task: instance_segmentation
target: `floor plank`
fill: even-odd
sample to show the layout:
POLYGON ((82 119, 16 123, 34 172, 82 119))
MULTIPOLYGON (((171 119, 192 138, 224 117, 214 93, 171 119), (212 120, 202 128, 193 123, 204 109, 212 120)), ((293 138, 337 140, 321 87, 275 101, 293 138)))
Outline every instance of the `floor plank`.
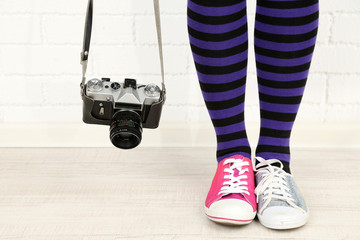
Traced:
POLYGON ((112 148, 1 148, 0 169, 0 236, 2 240, 9 239, 43 240, 74 239, 87 240, 144 239, 174 240, 211 239, 357 239, 360 233, 359 225, 360 207, 360 168, 358 162, 360 150, 322 149, 292 149, 292 171, 304 194, 310 208, 310 219, 305 227, 288 231, 277 231, 266 229, 256 220, 249 225, 242 227, 230 227, 213 223, 205 217, 202 207, 216 167, 215 152, 213 148, 139 148, 129 151, 124 151, 112 148))

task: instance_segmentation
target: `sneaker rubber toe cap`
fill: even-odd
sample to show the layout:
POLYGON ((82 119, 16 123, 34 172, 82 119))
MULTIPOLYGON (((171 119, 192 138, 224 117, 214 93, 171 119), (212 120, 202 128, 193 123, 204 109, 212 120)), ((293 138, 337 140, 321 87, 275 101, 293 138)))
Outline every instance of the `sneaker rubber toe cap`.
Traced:
POLYGON ((274 206, 266 208, 261 214, 257 214, 260 221, 264 226, 275 229, 287 229, 299 227, 305 224, 308 218, 308 212, 304 212, 299 209, 293 208, 294 207, 280 206, 274 206))
POLYGON ((213 219, 212 220, 216 219, 220 219, 236 221, 243 222, 251 222, 254 218, 256 214, 256 211, 254 211, 252 206, 247 202, 243 200, 235 199, 222 199, 224 200, 219 200, 211 204, 209 208, 205 208, 205 212, 209 218, 213 219))

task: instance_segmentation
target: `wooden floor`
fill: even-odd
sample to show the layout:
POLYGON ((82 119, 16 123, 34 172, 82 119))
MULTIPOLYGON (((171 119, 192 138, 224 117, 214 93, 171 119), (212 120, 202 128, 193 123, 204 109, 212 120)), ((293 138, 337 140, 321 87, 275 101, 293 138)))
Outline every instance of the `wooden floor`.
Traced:
POLYGON ((322 150, 292 149, 292 167, 295 178, 301 188, 310 208, 310 219, 305 227, 288 231, 277 231, 266 229, 256 220, 245 227, 233 227, 216 224, 205 218, 202 206, 216 167, 215 152, 213 148, 139 148, 129 151, 124 151, 113 148, 92 149, 88 148, 58 149, 0 149, 0 239, 53 240, 116 240, 125 239, 164 240, 267 239, 360 239, 360 150, 322 150))

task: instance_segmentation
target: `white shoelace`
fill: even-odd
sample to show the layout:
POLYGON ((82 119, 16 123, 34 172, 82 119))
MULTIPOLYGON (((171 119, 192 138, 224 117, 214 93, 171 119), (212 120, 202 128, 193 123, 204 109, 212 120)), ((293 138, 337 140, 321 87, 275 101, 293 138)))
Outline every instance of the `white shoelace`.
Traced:
POLYGON ((267 201, 264 207, 269 203, 271 199, 276 199, 283 200, 287 202, 291 205, 295 207, 296 206, 292 197, 290 193, 290 189, 289 189, 285 180, 290 174, 286 173, 283 169, 283 165, 280 160, 276 159, 269 159, 265 160, 264 158, 260 157, 256 157, 254 158, 260 162, 254 167, 254 171, 258 173, 255 174, 262 174, 262 178, 255 189, 255 193, 257 196, 257 203, 259 200, 259 195, 264 194, 263 201, 267 201), (272 163, 279 163, 280 167, 273 166, 272 163))
POLYGON ((241 159, 233 159, 231 158, 224 161, 223 165, 229 164, 230 162, 230 167, 224 169, 224 172, 228 172, 230 174, 225 175, 223 179, 228 179, 228 181, 224 181, 223 186, 218 194, 225 194, 225 195, 233 193, 237 193, 250 195, 247 185, 248 185, 247 181, 242 181, 243 179, 247 179, 247 175, 243 174, 246 172, 249 172, 249 168, 242 168, 245 166, 249 166, 249 162, 244 161, 241 159), (235 177, 234 174, 235 173, 234 169, 236 169, 239 171, 239 175, 235 177))

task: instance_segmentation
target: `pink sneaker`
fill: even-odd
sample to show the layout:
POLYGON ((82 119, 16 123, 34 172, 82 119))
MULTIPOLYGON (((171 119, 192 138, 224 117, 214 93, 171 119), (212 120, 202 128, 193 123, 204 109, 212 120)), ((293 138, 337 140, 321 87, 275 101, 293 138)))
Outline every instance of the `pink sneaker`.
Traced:
POLYGON ((206 200, 204 208, 205 212, 209 219, 220 223, 241 225, 250 223, 255 218, 257 206, 256 203, 256 197, 254 193, 255 186, 254 179, 254 174, 251 160, 241 155, 237 154, 223 160, 219 163, 208 194, 206 200))

